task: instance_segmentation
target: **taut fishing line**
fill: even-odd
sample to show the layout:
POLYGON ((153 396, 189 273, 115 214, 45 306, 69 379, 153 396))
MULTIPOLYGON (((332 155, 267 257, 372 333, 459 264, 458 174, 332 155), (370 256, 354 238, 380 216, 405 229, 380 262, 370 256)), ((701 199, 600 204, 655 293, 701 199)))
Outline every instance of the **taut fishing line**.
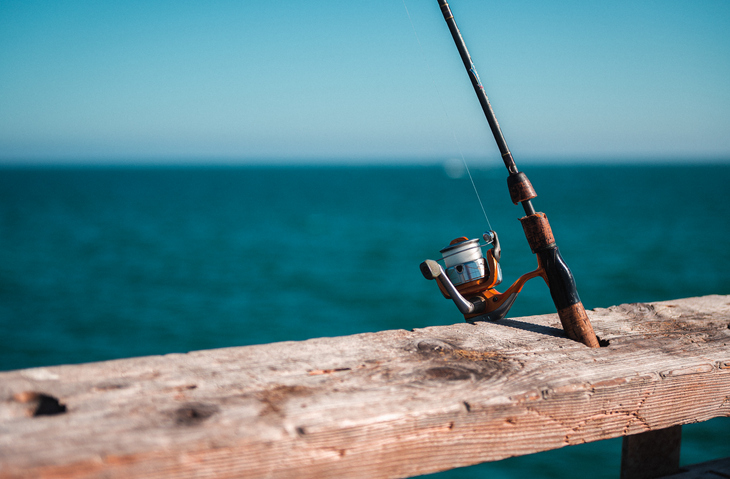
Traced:
POLYGON ((434 73, 428 58, 425 54, 424 50, 407 6, 405 0, 401 0, 408 17, 414 34, 418 44, 421 55, 428 69, 432 84, 440 101, 443 113, 446 118, 446 122, 449 126, 452 138, 459 152, 461 159, 469 178, 478 201, 488 226, 488 230, 492 230, 491 224, 469 168, 464 156, 459 139, 456 135, 445 106, 443 96, 440 91, 436 82, 434 73))

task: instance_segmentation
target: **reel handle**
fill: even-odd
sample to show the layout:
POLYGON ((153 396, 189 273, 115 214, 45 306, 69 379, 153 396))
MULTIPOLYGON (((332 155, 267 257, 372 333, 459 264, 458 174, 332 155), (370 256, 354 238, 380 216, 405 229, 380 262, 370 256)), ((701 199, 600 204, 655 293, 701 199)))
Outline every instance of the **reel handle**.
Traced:
POLYGON ((479 298, 473 302, 468 300, 462 296, 448 277, 440 264, 433 260, 428 259, 420 264, 420 269, 424 277, 429 280, 435 279, 439 284, 449 295, 461 313, 465 315, 476 314, 483 312, 486 306, 484 301, 479 298))

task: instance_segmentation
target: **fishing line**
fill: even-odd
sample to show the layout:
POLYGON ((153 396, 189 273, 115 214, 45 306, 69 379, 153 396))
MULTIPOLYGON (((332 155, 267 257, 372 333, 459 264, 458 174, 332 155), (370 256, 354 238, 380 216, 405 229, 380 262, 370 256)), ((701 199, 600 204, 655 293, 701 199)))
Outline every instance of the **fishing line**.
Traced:
POLYGON ((432 84, 436 92, 440 102, 443 113, 446 118, 446 122, 449 126, 452 138, 456 146, 471 183, 476 196, 488 226, 488 230, 492 230, 491 224, 469 168, 462 150, 460 141, 456 135, 445 105, 443 97, 435 80, 435 75, 426 55, 407 6, 405 0, 402 0, 404 8, 409 19, 412 29, 417 41, 421 55, 428 69, 432 84))

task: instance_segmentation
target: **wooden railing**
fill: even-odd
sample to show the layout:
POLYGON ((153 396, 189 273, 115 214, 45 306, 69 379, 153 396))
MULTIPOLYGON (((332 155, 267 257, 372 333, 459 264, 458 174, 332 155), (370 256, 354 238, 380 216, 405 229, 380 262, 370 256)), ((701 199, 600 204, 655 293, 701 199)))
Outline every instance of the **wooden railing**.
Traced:
POLYGON ((672 441, 677 442, 679 425, 730 415, 730 296, 711 296, 648 304, 632 304, 588 311, 603 347, 593 350, 564 337, 556 314, 481 323, 391 331, 92 363, 0 372, 0 478, 31 477, 177 478, 182 477, 406 477, 620 436, 633 438, 624 442, 623 477, 649 477, 635 464, 648 463, 647 454, 675 468, 672 441), (646 444, 662 446, 659 454, 648 449, 646 444))

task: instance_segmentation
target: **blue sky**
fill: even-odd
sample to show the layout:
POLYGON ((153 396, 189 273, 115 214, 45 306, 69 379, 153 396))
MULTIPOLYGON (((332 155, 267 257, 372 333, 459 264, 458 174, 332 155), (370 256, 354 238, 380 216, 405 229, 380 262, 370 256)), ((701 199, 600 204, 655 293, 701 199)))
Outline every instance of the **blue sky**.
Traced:
MULTIPOLYGON (((0 0, 0 162, 25 162, 314 161, 421 161, 465 155, 468 159, 499 156, 435 0, 318 1, 66 1, 0 0)), ((452 9, 515 158, 556 160, 699 159, 730 159, 730 1, 510 1, 452 0, 452 9)))

